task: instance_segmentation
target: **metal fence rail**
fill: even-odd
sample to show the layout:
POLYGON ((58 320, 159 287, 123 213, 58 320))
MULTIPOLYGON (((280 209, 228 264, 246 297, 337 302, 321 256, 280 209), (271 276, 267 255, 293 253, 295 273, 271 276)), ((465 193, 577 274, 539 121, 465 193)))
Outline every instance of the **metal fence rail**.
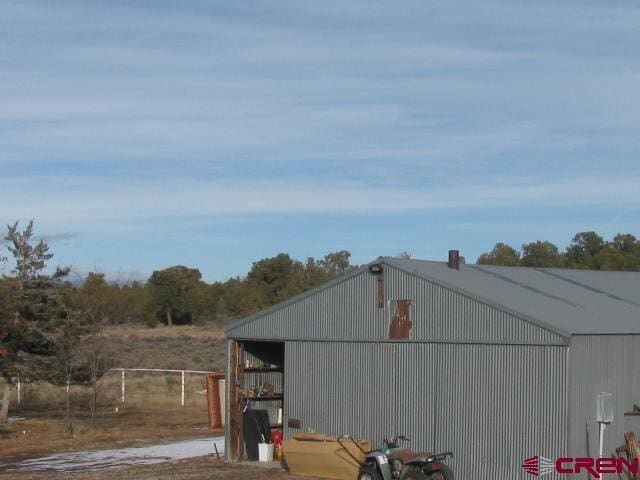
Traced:
POLYGON ((222 374, 222 372, 195 370, 166 369, 146 368, 113 368, 109 371, 121 371, 121 403, 125 403, 125 390, 126 378, 125 371, 134 372, 154 372, 177 373, 181 373, 181 406, 185 406, 185 374, 189 373, 192 374, 199 374, 203 375, 212 374, 222 374))

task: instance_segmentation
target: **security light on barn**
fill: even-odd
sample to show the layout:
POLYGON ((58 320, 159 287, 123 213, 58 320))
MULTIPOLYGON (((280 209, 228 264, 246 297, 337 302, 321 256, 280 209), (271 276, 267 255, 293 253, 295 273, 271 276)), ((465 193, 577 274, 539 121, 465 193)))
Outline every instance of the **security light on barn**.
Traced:
POLYGON ((377 275, 381 273, 382 273, 383 269, 382 265, 378 263, 370 265, 369 266, 368 268, 371 274, 377 275))

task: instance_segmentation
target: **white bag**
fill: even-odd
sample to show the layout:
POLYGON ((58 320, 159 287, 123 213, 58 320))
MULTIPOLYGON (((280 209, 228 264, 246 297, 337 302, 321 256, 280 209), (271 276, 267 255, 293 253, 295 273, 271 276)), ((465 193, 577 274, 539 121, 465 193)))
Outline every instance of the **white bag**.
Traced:
POLYGON ((258 443, 259 455, 259 462, 269 462, 273 461, 274 451, 274 443, 258 443))

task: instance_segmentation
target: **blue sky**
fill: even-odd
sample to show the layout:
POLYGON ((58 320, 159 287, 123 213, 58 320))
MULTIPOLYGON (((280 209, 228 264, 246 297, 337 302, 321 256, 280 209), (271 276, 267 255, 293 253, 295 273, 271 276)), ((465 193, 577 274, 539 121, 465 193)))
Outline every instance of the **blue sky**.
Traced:
POLYGON ((594 229, 608 237, 622 231, 639 234, 640 190, 640 5, 636 2, 544 1, 532 2, 326 1, 322 2, 256 1, 0 1, 0 222, 35 219, 37 230, 49 239, 58 262, 73 265, 78 272, 97 270, 119 278, 146 277, 152 270, 176 264, 199 267, 208 281, 245 273, 253 261, 283 251, 302 258, 348 248, 356 263, 409 250, 416 258, 445 259, 448 248, 459 248, 470 261, 501 240, 515 245, 546 238, 564 247, 575 232, 594 229))

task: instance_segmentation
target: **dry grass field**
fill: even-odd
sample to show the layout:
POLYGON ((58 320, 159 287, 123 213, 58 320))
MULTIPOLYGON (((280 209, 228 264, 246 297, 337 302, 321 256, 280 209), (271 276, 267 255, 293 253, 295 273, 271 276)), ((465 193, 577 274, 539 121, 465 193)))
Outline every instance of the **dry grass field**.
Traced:
MULTIPOLYGON (((79 386, 71 386, 74 431, 71 435, 64 429, 64 389, 45 383, 23 384, 21 405, 16 404, 15 391, 12 401, 10 415, 26 418, 22 421, 11 422, 6 430, 0 432, 0 458, 13 457, 31 457, 52 452, 90 448, 128 445, 141 442, 202 436, 215 434, 207 428, 208 423, 204 377, 197 374, 187 374, 185 384, 185 406, 181 407, 181 378, 179 374, 127 372, 125 404, 121 403, 121 383, 120 372, 109 372, 101 381, 97 422, 92 426, 90 419, 90 389, 79 386)), ((224 344, 222 332, 202 327, 163 327, 154 329, 142 328, 111 329, 106 336, 115 353, 115 365, 122 367, 187 369, 220 371, 224 366, 224 344)))

